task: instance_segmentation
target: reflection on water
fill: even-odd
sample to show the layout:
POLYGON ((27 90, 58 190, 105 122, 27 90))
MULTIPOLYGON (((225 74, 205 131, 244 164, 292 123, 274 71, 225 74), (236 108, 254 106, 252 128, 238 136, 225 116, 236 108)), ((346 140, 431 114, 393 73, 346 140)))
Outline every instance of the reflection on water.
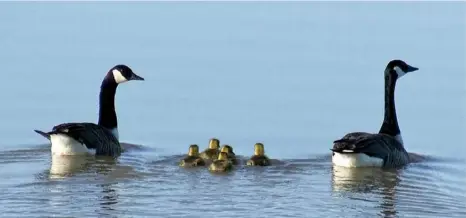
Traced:
MULTIPOLYGON (((1 203, 12 209, 1 211, 7 216, 15 211, 22 210, 27 211, 35 216, 48 216, 52 215, 67 216, 126 216, 217 216, 230 217, 234 214, 248 211, 247 216, 261 217, 278 216, 311 217, 372 217, 376 216, 389 217, 407 216, 420 217, 461 217, 465 215, 466 206, 457 202, 464 202, 466 189, 463 174, 464 161, 441 159, 423 156, 422 161, 411 164, 401 169, 357 168, 332 167, 330 154, 305 159, 273 160, 273 165, 268 167, 250 167, 242 165, 235 167, 233 172, 221 175, 209 173, 206 167, 187 169, 178 167, 178 161, 185 155, 168 155, 152 159, 154 155, 149 151, 142 149, 127 152, 117 159, 105 157, 84 156, 78 157, 50 157, 50 150, 42 148, 0 152, 1 162, 0 167, 7 169, 23 169, 14 171, 4 171, 4 178, 0 184, 4 191, 1 203), (200 208, 205 208, 202 213, 198 212, 200 208), (251 212, 251 208, 261 209, 251 212)), ((248 156, 237 156, 244 161, 248 156)))
MULTIPOLYGON (((418 155, 420 158, 417 162, 399 169, 361 168, 347 168, 335 166, 332 167, 332 191, 340 197, 358 201, 372 202, 378 204, 379 211, 379 215, 386 217, 398 216, 401 210, 405 216, 409 214, 413 216, 428 216, 454 217, 464 215, 466 211, 466 205, 458 202, 464 202, 466 189, 464 182, 459 182, 454 178, 458 176, 458 172, 456 168, 461 166, 451 165, 445 168, 444 165, 445 160, 439 161, 435 164, 435 158, 422 157, 418 155), (444 175, 439 177, 440 173, 444 175)), ((455 161, 445 161, 452 165, 455 161)))
POLYGON ((355 192, 371 192, 377 189, 383 188, 392 190, 396 185, 399 181, 398 174, 399 176, 399 169, 364 168, 347 168, 343 167, 333 166, 332 169, 332 187, 334 191, 340 192, 344 191, 355 192))
POLYGON ((110 210, 110 211, 115 210, 113 207, 113 205, 118 203, 118 191, 113 187, 117 184, 115 183, 106 183, 108 184, 103 184, 99 185, 102 189, 100 203, 101 207, 103 211, 110 210))
POLYGON ((117 161, 111 157, 99 157, 87 155, 85 156, 51 156, 51 164, 49 172, 49 179, 56 179, 69 177, 79 173, 88 173, 92 171, 95 173, 104 175, 107 174, 113 170, 117 161))
MULTIPOLYGON (((84 155, 82 156, 51 156, 51 162, 50 169, 47 173, 49 174, 49 179, 62 179, 68 177, 74 176, 80 173, 94 173, 97 175, 107 175, 106 179, 111 180, 117 178, 122 178, 136 176, 138 175, 130 175, 133 171, 133 167, 125 165, 117 165, 119 160, 112 157, 97 156, 89 155, 84 155)), ((123 145, 125 152, 140 151, 146 150, 141 146, 127 143, 123 143, 123 145)), ((122 157, 123 161, 128 159, 123 158, 122 157)))
POLYGON ((84 171, 87 167, 89 167, 91 161, 93 161, 93 157, 89 156, 52 156, 51 159, 51 164, 49 172, 49 178, 52 179, 58 179, 68 177, 73 175, 76 173, 84 171))
POLYGON ((340 193, 340 196, 347 196, 350 198, 355 198, 350 193, 373 193, 381 196, 380 204, 381 214, 385 217, 392 217, 397 214, 395 204, 396 200, 395 197, 396 187, 400 180, 399 175, 401 169, 392 169, 370 168, 348 168, 336 166, 332 166, 332 190, 337 193, 340 193))

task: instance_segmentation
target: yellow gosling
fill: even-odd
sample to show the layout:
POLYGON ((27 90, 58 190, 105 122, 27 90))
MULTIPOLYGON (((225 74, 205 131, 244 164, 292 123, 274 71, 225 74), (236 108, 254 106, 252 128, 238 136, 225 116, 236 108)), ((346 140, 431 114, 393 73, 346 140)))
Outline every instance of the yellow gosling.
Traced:
POLYGON ((233 167, 231 161, 228 160, 228 154, 225 152, 220 152, 218 156, 218 159, 211 163, 211 164, 209 167, 209 171, 214 172, 226 172, 231 171, 233 167))
POLYGON ((194 144, 192 145, 190 145, 189 149, 188 154, 185 158, 180 161, 179 166, 186 167, 190 167, 205 166, 205 162, 204 161, 199 155, 199 149, 198 145, 194 144))
POLYGON ((206 160, 216 160, 218 156, 219 150, 219 146, 220 142, 218 139, 214 138, 212 138, 209 143, 209 147, 200 154, 200 157, 206 160))
POLYGON ((254 147, 254 155, 247 161, 246 165, 253 166, 268 166, 270 165, 270 161, 268 157, 265 154, 264 145, 261 143, 256 143, 254 147))
POLYGON ((228 158, 232 163, 233 165, 237 165, 238 163, 238 161, 234 152, 233 153, 233 149, 232 147, 228 145, 224 145, 221 150, 221 152, 223 152, 227 153, 228 158))

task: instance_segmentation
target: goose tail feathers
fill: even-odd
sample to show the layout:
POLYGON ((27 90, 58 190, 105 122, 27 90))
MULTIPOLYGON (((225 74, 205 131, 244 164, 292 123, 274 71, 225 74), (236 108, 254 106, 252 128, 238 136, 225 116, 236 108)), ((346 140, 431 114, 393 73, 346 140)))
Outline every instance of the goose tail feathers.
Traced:
POLYGON ((50 134, 44 132, 39 130, 34 130, 35 132, 50 140, 50 134))

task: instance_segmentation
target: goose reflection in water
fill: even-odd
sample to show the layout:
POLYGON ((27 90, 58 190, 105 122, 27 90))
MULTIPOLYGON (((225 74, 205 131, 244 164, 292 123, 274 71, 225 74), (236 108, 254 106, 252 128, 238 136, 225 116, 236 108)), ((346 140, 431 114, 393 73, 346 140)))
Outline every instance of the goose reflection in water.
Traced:
POLYGON ((117 183, 108 183, 99 185, 103 190, 102 191, 102 195, 100 199, 100 201, 101 209, 104 211, 112 211, 116 209, 112 207, 114 206, 113 205, 117 204, 119 195, 116 189, 113 186, 117 183))
POLYGON ((84 171, 90 166, 90 162, 92 162, 93 157, 83 156, 52 156, 51 159, 51 164, 49 172, 49 178, 52 179, 61 179, 72 176, 73 175, 80 172, 84 171))
POLYGON ((73 176, 80 173, 84 173, 92 171, 96 171, 98 173, 103 173, 110 172, 116 162, 114 158, 108 157, 99 157, 93 156, 87 155, 89 156, 51 156, 51 164, 49 172, 49 179, 62 179, 73 176))
MULTIPOLYGON (((382 198, 380 205, 380 215, 384 217, 392 217, 397 215, 396 207, 396 201, 395 196, 396 188, 400 181, 399 175, 402 169, 388 169, 371 167, 363 168, 352 168, 333 166, 332 171, 332 191, 341 195, 340 196, 352 199, 358 199, 358 194, 365 193, 370 193, 378 195, 382 198)), ((365 201, 370 199, 361 199, 365 201)))

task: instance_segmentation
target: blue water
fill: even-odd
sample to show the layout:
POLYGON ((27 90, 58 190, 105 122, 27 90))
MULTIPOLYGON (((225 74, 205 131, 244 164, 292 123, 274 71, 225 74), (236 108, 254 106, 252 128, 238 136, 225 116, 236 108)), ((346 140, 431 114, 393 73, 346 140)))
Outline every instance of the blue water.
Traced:
POLYGON ((303 217, 466 217, 465 136, 466 4, 433 2, 410 3, 328 2, 171 2, 118 3, 102 2, 71 3, 59 2, 1 2, 0 7, 0 52, 2 85, 0 115, 0 189, 3 194, 0 205, 1 216, 146 216, 303 217), (378 131, 383 118, 383 69, 391 59, 401 59, 421 70, 406 75, 397 83, 396 101, 399 123, 407 150, 421 156, 423 160, 399 171, 335 169, 331 166, 329 149, 334 140, 351 131, 378 131), (50 130, 56 124, 75 121, 96 122, 99 86, 106 72, 115 64, 126 64, 147 81, 126 83, 118 88, 116 102, 121 141, 134 144, 117 162, 95 159, 51 160, 48 142, 32 129, 50 130), (190 171, 178 168, 177 162, 190 144, 197 143, 203 150, 212 136, 234 147, 236 153, 247 157, 252 155, 254 142, 263 142, 269 156, 280 161, 277 165, 263 169, 239 168, 225 177, 212 175, 204 168, 190 171), (66 172, 64 176, 54 177, 55 170, 66 172))

